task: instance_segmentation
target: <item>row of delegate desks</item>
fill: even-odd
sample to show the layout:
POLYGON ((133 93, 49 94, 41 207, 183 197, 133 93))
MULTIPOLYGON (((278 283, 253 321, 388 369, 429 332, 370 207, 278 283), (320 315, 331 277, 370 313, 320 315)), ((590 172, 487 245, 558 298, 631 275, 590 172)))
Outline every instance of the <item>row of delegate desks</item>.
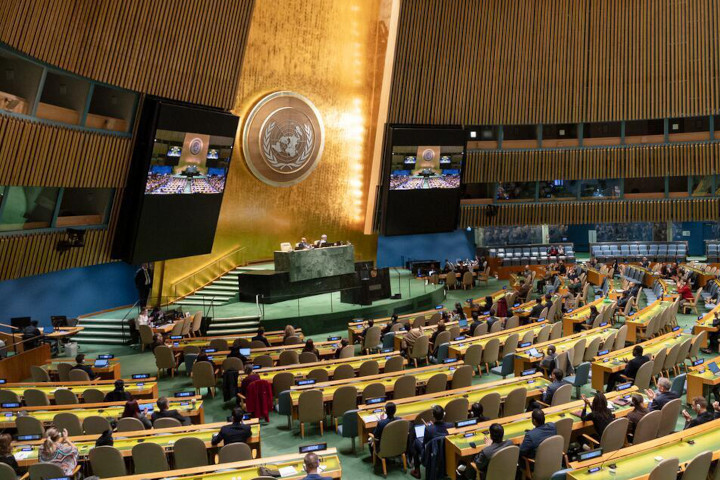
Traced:
POLYGON ((447 383, 452 382, 454 373, 464 362, 459 362, 440 364, 369 376, 317 383, 310 385, 298 385, 291 387, 290 394, 293 410, 293 418, 297 418, 297 410, 301 393, 310 390, 320 390, 323 394, 324 404, 331 405, 335 391, 340 387, 351 386, 356 388, 359 396, 361 396, 363 389, 369 385, 379 383, 385 386, 386 395, 394 393, 394 384, 399 378, 412 375, 416 381, 416 388, 423 388, 432 377, 438 374, 445 374, 447 383))
MULTIPOLYGON (((380 371, 383 371, 386 361, 394 357, 400 356, 400 351, 392 351, 392 352, 345 358, 302 364, 266 368, 262 368, 254 371, 262 379, 272 383, 274 376, 280 373, 289 372, 297 379, 305 378, 312 370, 319 369, 327 370, 330 378, 332 378, 335 368, 344 364, 348 364, 354 369, 356 374, 363 363, 369 361, 377 361, 380 371)), ((239 383, 245 376, 241 374, 238 379, 239 383)))
MULTIPOLYGON (((211 424, 194 425, 127 432, 117 432, 113 433, 114 447, 121 451, 123 457, 130 457, 134 446, 144 442, 156 443, 163 447, 167 453, 171 453, 175 443, 182 438, 191 437, 202 439, 208 449, 214 448, 211 443, 212 437, 228 422, 209 423, 211 424)), ((44 440, 13 442, 13 454, 18 462, 19 466, 26 467, 38 462, 38 450, 44 440)), ((78 449, 80 461, 87 461, 90 450, 94 448, 98 435, 84 435, 69 438, 78 449)), ((254 451, 256 457, 261 457, 261 441, 259 420, 255 418, 243 422, 251 427, 251 436, 246 443, 254 451)))
MULTIPOLYGON (((710 311, 701 316, 693 327, 693 334, 698 334, 705 331, 709 333, 718 331, 718 328, 712 326, 713 321, 716 314, 720 314, 720 304, 718 304, 710 311)), ((704 347, 707 346, 707 336, 706 336, 702 346, 704 347)))
MULTIPOLYGON (((527 431, 532 430, 531 411, 513 416, 502 417, 466 427, 449 429, 448 434, 445 438, 446 472, 452 479, 461 460, 468 460, 474 458, 485 446, 484 442, 489 433, 490 424, 498 423, 504 427, 504 439, 512 441, 516 445, 521 444, 527 431)), ((595 431, 591 421, 586 422, 579 418, 585 403, 581 400, 543 409, 547 423, 551 423, 567 417, 574 419, 573 430, 574 434, 589 433, 595 431)), ((616 417, 625 417, 632 409, 629 400, 629 396, 638 390, 633 386, 628 389, 620 392, 611 392, 606 394, 609 404, 614 407, 613 411, 616 417), (617 399, 619 403, 613 403, 617 399)))
MULTIPOLYGON (((306 474, 303 469, 303 462, 305 454, 288 454, 265 458, 258 458, 246 461, 218 464, 192 468, 127 476, 121 477, 127 480, 157 480, 170 478, 188 480, 247 480, 261 477, 260 467, 271 467, 284 473, 283 480, 299 480, 305 478, 306 474)), ((323 477, 342 478, 342 471, 339 457, 335 448, 316 452, 320 461, 321 474, 323 477)))
POLYGON ((590 267, 586 267, 586 271, 587 281, 591 284, 597 286, 601 286, 607 276, 607 274, 602 273, 597 269, 590 267))
MULTIPOLYGON (((101 379, 109 379, 114 380, 122 378, 121 375, 121 365, 117 358, 110 359, 106 367, 94 367, 95 358, 85 358, 85 364, 91 367, 96 376, 101 379)), ((42 367, 47 371, 51 378, 58 379, 58 364, 63 363, 76 364, 75 359, 67 358, 57 358, 52 360, 43 366, 42 367)))
MULTIPOLYGON (((592 388, 601 391, 606 383, 610 374, 623 370, 628 362, 632 357, 633 346, 610 352, 605 355, 595 357, 591 367, 592 375, 592 388)), ((677 344, 692 338, 692 335, 679 331, 675 332, 671 332, 638 344, 643 346, 643 351, 645 355, 655 356, 661 350, 668 350, 677 344)))
POLYGON ((575 334, 575 325, 584 323, 591 315, 590 307, 595 306, 599 312, 603 303, 611 303, 611 301, 604 297, 600 297, 591 302, 586 304, 576 309, 570 311, 563 315, 562 321, 563 327, 563 336, 569 336, 575 334))
POLYGON ((573 470, 566 474, 568 479, 577 480, 643 480, 648 478, 653 468, 663 459, 678 458, 680 462, 680 470, 684 471, 687 464, 696 456, 705 451, 713 452, 713 460, 720 458, 720 437, 716 434, 720 426, 720 420, 715 420, 689 429, 680 431, 652 440, 640 444, 627 447, 584 462, 573 462, 569 465, 573 470))
POLYGON ((502 346, 511 335, 517 334, 520 339, 528 332, 533 332, 533 337, 537 337, 539 331, 549 323, 543 321, 520 326, 513 328, 483 335, 476 337, 468 337, 465 339, 450 342, 448 350, 448 356, 454 358, 463 358, 468 348, 473 345, 479 345, 484 347, 491 339, 497 338, 502 346))
MULTIPOLYGON (((248 359, 251 363, 257 358, 264 355, 270 356, 275 363, 277 363, 282 353, 286 351, 294 351, 300 354, 305 346, 304 344, 295 344, 293 345, 283 345, 261 348, 251 349, 248 359)), ((340 341, 326 341, 324 342, 316 342, 314 345, 318 352, 320 358, 332 358, 336 351, 341 345, 340 341)), ((230 353, 229 351, 220 351, 218 352, 207 352, 210 361, 217 366, 221 365, 230 353)), ((174 353, 179 357, 182 353, 182 348, 178 346, 173 345, 174 353)))
MULTIPOLYGON (((15 422, 18 416, 30 416, 36 418, 47 425, 51 424, 58 413, 72 413, 79 417, 81 421, 85 418, 91 416, 102 416, 109 420, 121 418, 126 401, 119 402, 109 402, 71 405, 56 405, 33 407, 0 408, 0 427, 5 429, 16 428, 15 422)), ((177 410, 180 414, 189 418, 193 424, 204 424, 204 413, 202 397, 196 396, 180 399, 176 398, 169 398, 171 410, 177 410)), ((149 399, 147 400, 139 400, 140 408, 144 411, 148 411, 148 418, 152 409, 156 408, 157 399, 149 399)))
MULTIPOLYGON (((396 417, 412 421, 420 413, 430 409, 435 405, 445 406, 452 400, 459 398, 466 398, 470 406, 486 395, 492 393, 499 393, 503 402, 510 392, 518 388, 526 388, 528 400, 540 397, 543 389, 549 385, 550 381, 546 379, 538 373, 523 377, 518 377, 482 384, 478 384, 468 387, 392 401, 396 406, 396 417)), ((384 411, 385 403, 358 406, 358 430, 360 439, 365 439, 370 432, 374 429, 384 411)))
MULTIPOLYGON (((394 350, 401 350, 402 343, 407 332, 402 330, 394 333, 394 350)), ((430 325, 428 326, 421 327, 421 331, 425 336, 430 337, 437 331, 439 325, 430 325)), ((446 330, 458 325, 458 321, 454 321, 445 323, 446 330)))
POLYGON ((687 263, 684 263, 680 266, 686 270, 691 271, 697 274, 696 281, 696 285, 699 287, 703 287, 712 280, 717 278, 717 276, 706 272, 702 269, 691 265, 687 263))
POLYGON ((632 315, 625 318, 625 324, 627 327, 627 334, 626 341, 632 344, 636 343, 642 334, 643 335, 651 319, 652 319, 663 313, 666 309, 672 307, 673 301, 669 300, 662 300, 658 299, 632 315))
MULTIPOLYGON (((358 343, 364 330, 368 327, 368 322, 364 320, 348 323, 348 338, 351 344, 358 343)), ((398 316, 398 321, 404 323, 412 323, 417 317, 424 317, 427 321, 434 315, 440 315, 441 310, 435 309, 425 311, 401 315, 398 316)), ((490 295, 493 299, 494 303, 501 298, 511 292, 505 288, 494 292, 490 295)), ((379 326, 383 329, 391 320, 391 316, 373 320, 375 326, 379 326)), ((484 297, 473 298, 473 302, 484 302, 484 297)))
MULTIPOLYGON (((69 390, 76 394, 79 400, 82 401, 82 392, 88 389, 96 389, 106 394, 114 390, 114 380, 100 380, 98 381, 58 382, 33 382, 11 383, 0 385, 0 391, 10 391, 16 394, 22 399, 24 392, 29 389, 36 389, 45 392, 51 402, 54 401, 54 394, 56 390, 61 389, 69 390)), ((131 394, 135 399, 147 399, 158 398, 158 384, 156 378, 152 377, 144 380, 124 380, 125 384, 125 391, 131 394)))
MULTIPOLYGON (((195 346, 199 348, 207 348, 213 340, 222 339, 226 340, 230 347, 236 339, 241 339, 250 340, 258 334, 254 333, 225 335, 221 336, 179 338, 171 338, 171 346, 174 351, 181 351, 188 346, 195 346)), ((265 332, 264 336, 272 346, 280 346, 284 344, 284 330, 278 330, 274 331, 269 331, 265 332)), ((301 329, 295 329, 295 335, 302 341, 305 339, 301 329)))
MULTIPOLYGON (((706 365, 713 362, 720 367, 720 356, 708 360, 705 360, 702 364, 690 367, 686 377, 687 385, 687 392, 686 399, 688 404, 694 398, 699 396, 707 398, 712 388, 720 385, 720 376, 713 373, 706 365)), ((712 405, 712 402, 707 403, 712 405)))
POLYGON ((602 343, 612 334, 617 333, 617 329, 608 326, 592 329, 579 333, 542 343, 518 349, 515 354, 514 361, 514 373, 517 377, 524 371, 529 369, 538 368, 543 357, 542 353, 549 345, 555 345, 557 355, 574 349, 575 345, 584 339, 587 345, 596 338, 600 338, 602 343), (533 349, 537 350, 540 355, 532 356, 528 353, 533 349))

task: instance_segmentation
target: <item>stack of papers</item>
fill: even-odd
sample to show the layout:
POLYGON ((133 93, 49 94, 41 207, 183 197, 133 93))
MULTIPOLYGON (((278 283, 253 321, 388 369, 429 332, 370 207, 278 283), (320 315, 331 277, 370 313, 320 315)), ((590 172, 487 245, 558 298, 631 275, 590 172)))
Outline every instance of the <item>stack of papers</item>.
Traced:
POLYGON ((287 467, 282 467, 278 469, 279 472, 281 477, 286 477, 293 476, 297 474, 297 470, 292 466, 285 466, 287 467))

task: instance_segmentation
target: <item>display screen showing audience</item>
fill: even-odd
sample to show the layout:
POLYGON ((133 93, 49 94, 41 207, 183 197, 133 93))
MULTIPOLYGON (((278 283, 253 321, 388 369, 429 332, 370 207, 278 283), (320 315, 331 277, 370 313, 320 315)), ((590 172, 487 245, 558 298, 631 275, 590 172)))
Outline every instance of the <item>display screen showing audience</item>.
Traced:
POLYGON ((465 131, 458 127, 440 127, 436 128, 401 126, 388 126, 386 149, 384 159, 384 185, 380 227, 383 235, 399 235, 444 232, 456 229, 461 189, 461 178, 465 146, 465 131))
POLYGON ((176 104, 165 100, 149 98, 144 103, 135 142, 132 161, 113 249, 113 256, 134 264, 209 253, 212 247, 239 119, 233 115, 208 109, 176 104))
POLYGON ((191 194, 218 194, 224 191, 227 174, 232 152, 234 138, 189 132, 183 132, 160 129, 156 131, 148 176, 145 188, 145 194, 160 195, 191 194))
POLYGON ((399 147, 393 149, 391 164, 390 185, 390 190, 446 189, 460 189, 460 178, 462 162, 463 147, 426 146, 410 147, 399 147))

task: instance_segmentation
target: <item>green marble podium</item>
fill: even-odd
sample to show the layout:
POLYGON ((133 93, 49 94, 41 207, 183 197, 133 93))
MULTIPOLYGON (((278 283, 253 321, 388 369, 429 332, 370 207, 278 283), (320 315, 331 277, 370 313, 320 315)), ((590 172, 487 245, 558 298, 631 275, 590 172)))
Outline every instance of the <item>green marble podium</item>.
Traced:
POLYGON ((276 272, 288 272, 290 282, 294 282, 335 276, 354 273, 355 269, 354 260, 354 245, 349 245, 338 246, 305 250, 299 250, 286 252, 274 251, 274 264, 276 272))

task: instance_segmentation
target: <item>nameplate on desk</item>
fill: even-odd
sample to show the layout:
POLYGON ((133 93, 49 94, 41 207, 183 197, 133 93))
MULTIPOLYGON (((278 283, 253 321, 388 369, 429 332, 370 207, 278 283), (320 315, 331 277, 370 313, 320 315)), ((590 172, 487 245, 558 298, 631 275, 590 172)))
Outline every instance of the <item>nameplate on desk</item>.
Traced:
POLYGON ((262 368, 262 365, 253 365, 252 368, 253 370, 257 370, 262 368))
POLYGON ((513 307, 517 307, 521 305, 520 303, 514 303, 513 307))
POLYGON ((467 337, 463 335, 461 336, 456 337, 455 336, 454 341, 461 341, 465 339, 467 337))
POLYGON ((0 379, 0 385, 8 383, 7 382, 7 380, 5 379, 0 379))
POLYGON ((171 335, 170 338, 172 340, 181 340, 183 338, 182 335, 171 335))
POLYGON ((382 403, 386 401, 386 397, 375 397, 377 398, 373 398, 367 399, 366 404, 368 405, 382 403))
POLYGON ((541 322, 543 322, 545 319, 545 317, 541 317, 539 318, 538 319, 538 323, 541 322))
POLYGON ((299 453, 302 454, 319 451, 326 450, 327 448, 327 443, 317 443, 319 444, 314 444, 302 446, 299 447, 299 453))
POLYGON ((457 361, 460 359, 454 357, 452 358, 447 358, 443 360, 444 365, 445 364, 458 362, 457 361))
POLYGON ((316 383, 316 380, 314 379, 304 379, 300 380, 297 380, 296 383, 297 386, 312 385, 316 383))
POLYGON ((381 353, 389 353, 393 351, 393 348, 385 348, 381 350, 381 353))
POLYGON ((474 419, 470 419, 461 421, 455 423, 455 428, 460 428, 468 426, 475 425, 479 422, 477 418, 472 418, 474 419))
POLYGON ((445 307, 442 305, 438 305, 434 307, 436 308, 434 309, 439 310, 441 310, 445 307))
POLYGON ((134 374, 130 377, 133 379, 147 379, 151 377, 151 375, 149 374, 134 374))
POLYGON ((673 333, 674 332, 680 330, 680 327, 678 326, 676 326, 672 328, 673 333))
POLYGON ((698 320, 702 320, 704 317, 704 315, 699 315, 698 318, 698 320))
POLYGON ((602 456, 602 450, 603 449, 600 448, 596 449, 580 453, 578 456, 578 461, 583 461, 602 456))
POLYGON ((523 342, 519 344, 518 347, 521 348, 530 347, 528 346, 532 345, 532 342, 523 342))
POLYGON ((602 356, 608 354, 609 352, 609 350, 602 350, 597 353, 598 356, 602 356))
POLYGON ((702 358, 699 359, 694 361, 693 362, 693 366, 697 366, 703 364, 705 360, 702 358))
POLYGON ((242 420, 249 420, 253 418, 252 414, 250 413, 244 413, 243 416, 242 420))
POLYGON ((595 473, 601 470, 601 467, 599 466, 595 466, 597 467, 593 467, 587 470, 589 474, 595 473))
POLYGON ((616 387, 616 391, 620 391, 628 389, 632 386, 632 384, 631 382, 627 382, 619 385, 616 387))
POLYGON ((527 376, 535 374, 537 370, 533 368, 534 369, 529 369, 522 371, 521 376, 527 376))
POLYGON ((608 325, 608 323, 606 322, 604 322, 599 325, 600 327, 604 327, 608 325))
POLYGON ((194 393, 196 392, 188 391, 182 391, 180 392, 175 392, 174 395, 177 398, 189 397, 194 396, 194 393))
POLYGON ((215 353, 217 352, 217 348, 205 348, 202 350, 206 353, 215 353))
POLYGON ((567 309, 566 313, 570 313, 574 311, 574 309, 570 308, 572 309, 567 309))
POLYGON ((29 434, 25 435, 17 435, 16 438, 17 441, 26 441, 39 440, 43 437, 39 434, 29 434))
POLYGON ((114 354, 105 354, 101 355, 99 355, 98 354, 97 359, 103 360, 107 360, 114 359, 114 354))
POLYGON ((336 341, 341 340, 341 337, 339 336, 329 336, 331 337, 327 337, 327 341, 336 341))

